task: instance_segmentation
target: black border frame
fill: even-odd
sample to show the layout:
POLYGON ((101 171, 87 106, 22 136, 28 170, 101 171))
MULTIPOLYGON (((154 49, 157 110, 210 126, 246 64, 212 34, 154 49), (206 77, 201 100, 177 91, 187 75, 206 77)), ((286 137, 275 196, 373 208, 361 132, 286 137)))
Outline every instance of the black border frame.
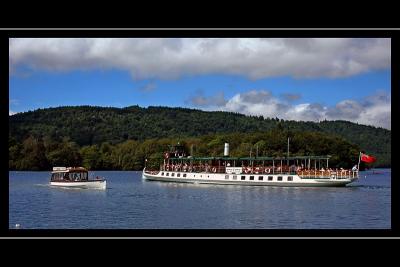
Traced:
MULTIPOLYGON (((62 37, 66 38, 93 37, 112 37, 116 38, 141 37, 230 37, 264 37, 268 38, 297 37, 314 37, 327 38, 331 37, 354 38, 391 38, 392 58, 391 56, 392 113, 398 111, 400 105, 396 105, 400 84, 398 77, 400 61, 400 31, 395 29, 352 29, 275 29, 271 30, 254 28, 250 29, 167 29, 99 29, 87 29, 8 29, 0 31, 1 61, 0 81, 2 85, 1 109, 2 119, 8 120, 8 90, 4 89, 9 87, 8 80, 9 76, 7 63, 8 53, 8 38, 38 37, 62 37)), ((208 238, 241 237, 252 238, 265 237, 330 237, 334 238, 341 237, 390 237, 399 236, 399 216, 392 211, 399 211, 399 184, 396 179, 392 179, 391 220, 391 229, 386 230, 374 229, 289 229, 282 230, 270 229, 251 229, 247 230, 239 229, 203 229, 144 229, 126 229, 116 230, 112 229, 96 230, 86 230, 62 229, 52 230, 9 229, 9 204, 8 193, 9 183, 7 162, 3 160, 3 177, 1 181, 1 221, 0 236, 5 237, 122 237, 140 238, 153 237, 163 238, 204 237, 208 238)), ((8 157, 6 138, 2 139, 2 152, 8 157)), ((397 166, 392 164, 392 177, 396 177, 397 166)), ((398 143, 395 138, 392 138, 392 152, 398 143)), ((396 137, 397 130, 392 126, 392 135, 396 137)), ((1 131, 6 136, 6 131, 1 131)), ((397 117, 392 116, 392 120, 397 117)))

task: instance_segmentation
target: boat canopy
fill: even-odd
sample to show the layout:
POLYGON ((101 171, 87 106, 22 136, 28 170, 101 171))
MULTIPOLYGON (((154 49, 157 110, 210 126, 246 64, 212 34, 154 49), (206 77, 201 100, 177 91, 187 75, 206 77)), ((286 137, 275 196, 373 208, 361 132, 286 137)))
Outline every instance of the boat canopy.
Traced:
POLYGON ((256 161, 277 160, 303 160, 307 159, 318 160, 327 160, 332 157, 330 155, 327 155, 323 156, 303 156, 281 157, 188 157, 170 158, 170 160, 194 161, 205 160, 222 160, 229 161, 227 160, 247 161, 256 161))
POLYGON ((83 167, 53 167, 53 172, 51 173, 60 173, 77 172, 89 172, 83 167))

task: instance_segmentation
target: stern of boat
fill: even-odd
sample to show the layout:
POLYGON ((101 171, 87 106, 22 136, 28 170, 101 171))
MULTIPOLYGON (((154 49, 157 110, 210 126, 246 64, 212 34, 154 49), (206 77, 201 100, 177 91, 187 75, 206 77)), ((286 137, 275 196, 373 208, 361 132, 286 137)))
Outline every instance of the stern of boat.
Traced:
POLYGON ((104 180, 101 185, 101 189, 105 190, 106 188, 107 181, 105 180, 104 180))

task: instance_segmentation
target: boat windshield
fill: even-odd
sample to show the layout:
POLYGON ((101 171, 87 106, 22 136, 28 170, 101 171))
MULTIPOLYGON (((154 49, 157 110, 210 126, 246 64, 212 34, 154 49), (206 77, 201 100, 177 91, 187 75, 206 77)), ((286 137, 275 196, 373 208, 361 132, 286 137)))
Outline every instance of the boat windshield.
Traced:
POLYGON ((86 172, 71 172, 73 173, 69 173, 69 176, 70 180, 75 181, 84 181, 88 180, 88 176, 86 172))
POLYGON ((66 172, 62 173, 53 173, 51 179, 51 181, 87 181, 88 179, 88 173, 86 172, 66 172))

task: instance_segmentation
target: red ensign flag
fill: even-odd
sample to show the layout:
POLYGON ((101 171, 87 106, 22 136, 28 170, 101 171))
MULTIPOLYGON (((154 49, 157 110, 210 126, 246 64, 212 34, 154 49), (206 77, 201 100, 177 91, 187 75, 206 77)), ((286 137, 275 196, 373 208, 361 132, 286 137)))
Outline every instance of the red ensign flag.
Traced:
POLYGON ((369 163, 372 163, 376 161, 376 158, 372 156, 371 156, 361 153, 361 161, 369 163))

